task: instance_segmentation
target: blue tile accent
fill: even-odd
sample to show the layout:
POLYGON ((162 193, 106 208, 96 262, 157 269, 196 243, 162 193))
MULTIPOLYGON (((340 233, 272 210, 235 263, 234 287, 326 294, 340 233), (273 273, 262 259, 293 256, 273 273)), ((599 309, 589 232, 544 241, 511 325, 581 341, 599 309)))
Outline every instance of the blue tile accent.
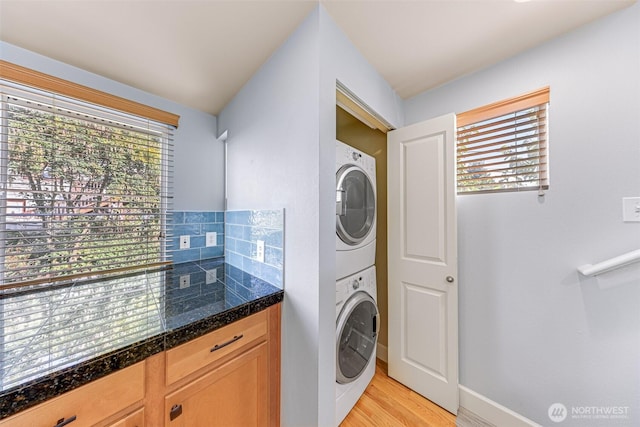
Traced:
POLYGON ((204 247, 200 249, 200 260, 204 259, 220 257, 224 256, 224 249, 222 245, 217 245, 219 246, 204 247))
MULTIPOLYGON (((225 227, 225 258, 228 263, 243 270, 248 273, 282 289, 283 285, 284 243, 284 212, 280 210, 248 210, 244 211, 228 211, 224 214, 226 218, 225 227), (265 241, 265 258, 264 263, 256 261, 257 245, 257 240, 265 241)), ((246 291, 239 290, 239 294, 246 291)))
POLYGON ((192 235, 190 239, 190 247, 193 248, 204 248, 205 246, 205 236, 203 235, 192 235))
POLYGON ((195 260, 199 259, 200 253, 200 249, 185 249, 181 250, 177 250, 172 253, 172 257, 173 263, 181 263, 195 260))
POLYGON ((191 261, 199 261, 204 259, 224 256, 224 243, 225 239, 224 220, 224 212, 214 211, 174 211, 170 213, 173 219, 170 223, 172 238, 168 245, 168 249, 172 251, 173 263, 179 263, 191 261), (206 247, 206 238, 205 236, 207 232, 217 232, 216 246, 206 247), (190 235, 190 249, 179 249, 179 237, 183 235, 190 235))
POLYGON ((225 251, 228 250, 234 252, 236 251, 236 239, 230 237, 226 237, 224 243, 225 251))
POLYGON ((282 269, 283 257, 283 250, 275 247, 267 246, 265 248, 265 263, 273 266, 277 268, 282 269))
POLYGON ((242 259, 243 257, 239 254, 232 252, 226 252, 225 255, 225 261, 229 264, 233 266, 241 269, 242 267, 242 259))
POLYGON ((226 236, 233 238, 240 239, 244 239, 244 237, 243 230, 244 232, 244 227, 238 225, 227 223, 225 225, 225 232, 226 236))
POLYGON ((173 224, 184 224, 184 212, 174 211, 171 214, 173 224))
POLYGON ((237 240, 236 243, 235 251, 240 254, 246 257, 251 257, 252 253, 252 243, 244 240, 237 240))
POLYGON ((216 232, 219 234, 224 233, 224 224, 222 223, 205 223, 201 225, 201 233, 204 234, 207 232, 216 232))
POLYGON ((194 235, 200 235, 201 228, 200 224, 185 224, 181 225, 174 225, 173 230, 173 236, 189 235, 193 236, 194 235))

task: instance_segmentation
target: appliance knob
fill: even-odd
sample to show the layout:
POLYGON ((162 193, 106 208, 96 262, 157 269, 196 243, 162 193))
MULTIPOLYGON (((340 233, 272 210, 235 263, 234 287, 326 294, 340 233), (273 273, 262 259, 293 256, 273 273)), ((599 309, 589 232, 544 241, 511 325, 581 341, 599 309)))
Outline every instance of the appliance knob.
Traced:
POLYGON ((354 279, 352 283, 352 287, 355 291, 356 290, 360 287, 360 284, 358 280, 354 279))
POLYGON ((353 152, 352 155, 353 160, 356 161, 358 160, 359 156, 359 154, 355 152, 353 152))

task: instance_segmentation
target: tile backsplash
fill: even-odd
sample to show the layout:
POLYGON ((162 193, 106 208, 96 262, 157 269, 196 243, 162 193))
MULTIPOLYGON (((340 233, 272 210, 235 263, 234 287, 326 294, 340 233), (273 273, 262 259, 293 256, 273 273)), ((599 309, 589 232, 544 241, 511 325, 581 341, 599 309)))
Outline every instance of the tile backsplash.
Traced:
POLYGON ((281 289, 283 288, 283 259, 284 225, 284 210, 243 210, 241 211, 226 211, 225 232, 225 262, 267 282, 281 289), (258 241, 264 242, 264 262, 258 261, 258 241))
POLYGON ((169 244, 174 264, 193 261, 198 261, 211 258, 220 257, 224 256, 224 212, 220 211, 173 211, 171 220, 172 228, 172 238, 169 244), (206 232, 217 232, 216 245, 207 247, 206 244, 206 232), (180 236, 189 236, 190 240, 190 247, 187 249, 180 249, 180 236))

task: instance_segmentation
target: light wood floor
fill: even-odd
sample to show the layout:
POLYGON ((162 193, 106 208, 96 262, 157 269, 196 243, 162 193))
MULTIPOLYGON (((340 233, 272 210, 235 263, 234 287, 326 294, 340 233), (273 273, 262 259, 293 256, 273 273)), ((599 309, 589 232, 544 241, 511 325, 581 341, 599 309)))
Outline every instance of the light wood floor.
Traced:
POLYGON ((432 427, 449 426, 453 427, 457 424, 455 416, 389 377, 387 373, 387 364, 379 359, 377 360, 375 376, 356 405, 341 424, 341 427, 404 426, 418 427, 419 426, 432 427))

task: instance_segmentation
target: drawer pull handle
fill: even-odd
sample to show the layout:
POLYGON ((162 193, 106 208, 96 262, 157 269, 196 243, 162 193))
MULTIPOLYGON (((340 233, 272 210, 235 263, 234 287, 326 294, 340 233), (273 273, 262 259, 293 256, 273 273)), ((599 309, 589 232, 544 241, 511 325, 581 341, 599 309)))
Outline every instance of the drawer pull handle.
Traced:
POLYGON ((170 410, 170 421, 172 421, 176 418, 182 414, 182 405, 180 404, 176 404, 175 406, 174 404, 170 410))
POLYGON ((217 344, 209 351, 212 352, 216 351, 235 342, 243 338, 243 334, 241 334, 236 336, 235 336, 231 339, 228 341, 221 344, 217 344))
POLYGON ((62 427, 67 425, 76 420, 77 417, 75 415, 66 419, 62 418, 58 420, 54 427, 62 427))

